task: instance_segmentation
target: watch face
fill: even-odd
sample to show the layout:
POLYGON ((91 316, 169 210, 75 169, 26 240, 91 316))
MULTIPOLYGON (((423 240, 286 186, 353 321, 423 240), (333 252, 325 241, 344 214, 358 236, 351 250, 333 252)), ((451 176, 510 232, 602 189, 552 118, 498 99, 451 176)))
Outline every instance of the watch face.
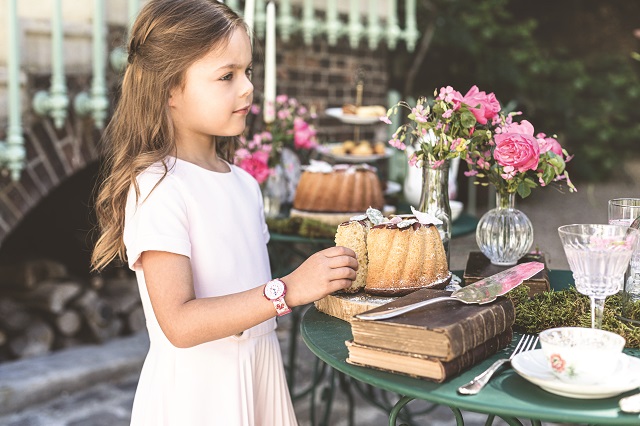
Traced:
POLYGON ((265 287, 264 293, 267 298, 271 300, 277 299, 283 295, 285 289, 284 285, 281 281, 277 280, 273 280, 268 283, 265 287))

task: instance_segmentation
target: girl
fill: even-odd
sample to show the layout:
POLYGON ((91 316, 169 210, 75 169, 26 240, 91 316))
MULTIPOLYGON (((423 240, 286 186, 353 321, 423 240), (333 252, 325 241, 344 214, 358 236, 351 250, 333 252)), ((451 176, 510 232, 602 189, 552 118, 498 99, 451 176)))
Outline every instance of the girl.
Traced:
POLYGON ((310 256, 300 267, 280 280, 271 280, 266 244, 269 237, 264 218, 259 186, 248 173, 231 164, 254 95, 251 80, 252 51, 247 28, 232 10, 215 0, 151 0, 142 10, 131 31, 128 66, 123 79, 120 101, 103 138, 109 154, 105 157, 106 175, 95 204, 101 233, 91 260, 98 271, 117 258, 125 260, 136 273, 146 317, 151 346, 142 370, 133 406, 132 425, 215 425, 293 425, 297 424, 286 384, 277 337, 275 315, 285 315, 291 307, 308 304, 332 292, 351 286, 358 265, 352 250, 336 246, 310 256))

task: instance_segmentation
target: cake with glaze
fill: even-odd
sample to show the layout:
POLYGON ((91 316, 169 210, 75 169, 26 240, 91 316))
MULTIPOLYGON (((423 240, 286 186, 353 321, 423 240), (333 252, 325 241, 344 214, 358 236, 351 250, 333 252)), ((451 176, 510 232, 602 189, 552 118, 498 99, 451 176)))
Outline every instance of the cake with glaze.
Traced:
POLYGON ((396 221, 392 221, 373 226, 367 236, 367 251, 368 261, 365 290, 369 294, 383 296, 402 296, 422 288, 443 289, 449 282, 451 277, 442 241, 437 227, 433 224, 421 223, 416 217, 409 217, 396 221))
POLYGON ((352 215, 360 214, 370 207, 380 210, 384 208, 384 196, 380 181, 374 168, 365 164, 351 165, 341 164, 333 166, 325 162, 313 161, 311 165, 307 166, 302 174, 296 189, 291 216, 310 217, 334 225, 339 224, 349 219, 352 215))
POLYGON ((351 248, 356 253, 359 265, 356 278, 351 287, 346 292, 353 293, 363 289, 368 294, 382 296, 401 296, 421 288, 444 288, 451 278, 440 234, 435 224, 438 220, 429 215, 415 211, 413 216, 398 216, 388 219, 375 209, 367 209, 366 214, 353 217, 348 221, 342 223, 338 226, 335 239, 336 245, 351 248))

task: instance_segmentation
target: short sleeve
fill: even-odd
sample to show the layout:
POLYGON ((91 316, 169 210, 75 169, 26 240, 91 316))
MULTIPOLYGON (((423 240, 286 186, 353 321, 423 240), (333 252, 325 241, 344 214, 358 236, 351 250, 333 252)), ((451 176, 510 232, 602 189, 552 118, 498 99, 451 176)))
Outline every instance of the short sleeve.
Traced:
POLYGON ((131 189, 128 196, 125 218, 124 240, 129 267, 133 270, 139 269, 141 265, 139 261, 141 254, 145 251, 163 251, 191 257, 191 245, 189 235, 188 214, 185 201, 180 189, 179 182, 168 175, 159 183, 155 186, 160 177, 156 174, 143 175, 138 180, 140 195, 137 201, 133 187, 131 189))

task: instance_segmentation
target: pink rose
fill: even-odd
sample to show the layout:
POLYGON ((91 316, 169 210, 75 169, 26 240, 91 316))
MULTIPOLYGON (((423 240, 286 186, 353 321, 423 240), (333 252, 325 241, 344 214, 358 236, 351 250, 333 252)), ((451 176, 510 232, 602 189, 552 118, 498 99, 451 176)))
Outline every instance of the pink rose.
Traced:
POLYGON ((268 165, 264 162, 252 157, 243 160, 238 164, 242 169, 246 171, 257 180, 259 184, 263 183, 270 176, 270 171, 268 165))
POLYGON ((521 124, 514 123, 503 129, 503 133, 495 135, 495 142, 496 146, 493 155, 498 164, 503 167, 511 166, 518 172, 525 172, 528 170, 535 170, 538 166, 540 152, 540 148, 537 140, 533 135, 533 127, 528 121, 524 120, 521 124))
POLYGON ((540 153, 542 154, 550 151, 562 157, 563 155, 562 148, 558 141, 554 138, 550 137, 546 137, 546 134, 542 133, 538 133, 540 134, 536 135, 538 143, 540 147, 540 153))
POLYGON ((317 131, 315 129, 302 119, 296 118, 294 121, 294 144, 295 148, 310 149, 315 148, 318 144, 316 138, 317 131))
POLYGON ((483 125, 487 123, 488 120, 491 120, 496 117, 501 108, 500 104, 493 93, 486 94, 484 91, 479 91, 478 87, 474 85, 469 90, 463 97, 458 92, 454 92, 453 96, 454 108, 456 110, 460 108, 460 104, 462 103, 466 105, 476 118, 477 122, 483 125))

